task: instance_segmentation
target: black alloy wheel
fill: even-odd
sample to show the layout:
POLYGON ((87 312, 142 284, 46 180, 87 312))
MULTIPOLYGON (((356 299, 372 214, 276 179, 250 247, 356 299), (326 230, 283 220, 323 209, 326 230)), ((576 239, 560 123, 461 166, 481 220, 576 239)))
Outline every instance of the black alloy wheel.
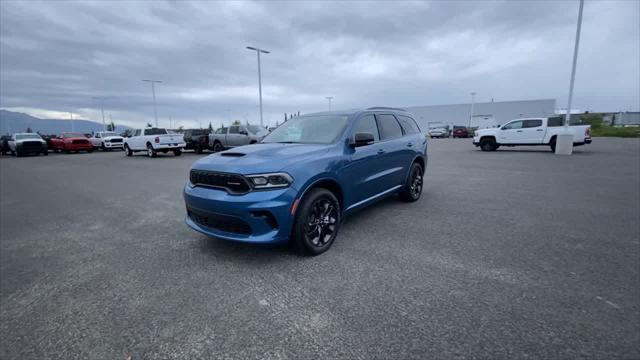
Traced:
POLYGON ((332 192, 323 188, 317 188, 309 191, 302 201, 296 215, 296 221, 294 227, 293 239, 298 250, 305 255, 318 255, 326 251, 331 247, 336 237, 340 226, 341 218, 341 211, 339 202, 332 192))
POLYGON ((414 162, 410 168, 410 172, 403 190, 400 194, 401 201, 409 202, 413 202, 417 201, 420 197, 422 192, 423 184, 423 175, 424 173, 422 167, 418 162, 414 162))

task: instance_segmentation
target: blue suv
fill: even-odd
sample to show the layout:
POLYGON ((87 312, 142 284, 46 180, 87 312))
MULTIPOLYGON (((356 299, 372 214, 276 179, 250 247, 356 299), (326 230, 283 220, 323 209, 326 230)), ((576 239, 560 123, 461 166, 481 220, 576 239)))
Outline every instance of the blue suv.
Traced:
POLYGON ((427 160, 427 140, 410 114, 402 109, 375 107, 360 111, 316 113, 293 118, 279 126, 258 144, 238 147, 202 158, 193 164, 184 192, 187 213, 186 224, 201 233, 223 239, 255 243, 276 243, 291 240, 302 253, 312 255, 323 253, 333 244, 343 218, 350 213, 388 195, 398 193, 402 200, 412 202, 420 199, 427 160))

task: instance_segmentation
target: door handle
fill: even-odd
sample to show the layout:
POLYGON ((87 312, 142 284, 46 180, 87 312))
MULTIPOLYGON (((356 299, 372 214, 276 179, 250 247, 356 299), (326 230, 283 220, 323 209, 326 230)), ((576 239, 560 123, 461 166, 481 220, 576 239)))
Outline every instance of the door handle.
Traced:
POLYGON ((538 129, 535 131, 543 131, 543 129, 538 129))
POLYGON ((522 130, 517 130, 517 132, 522 132, 522 130))
POLYGON ((386 151, 384 149, 380 149, 376 152, 379 154, 384 154, 386 151))
POLYGON ((407 143, 407 147, 412 147, 413 146, 412 142, 408 142, 410 143, 407 143))

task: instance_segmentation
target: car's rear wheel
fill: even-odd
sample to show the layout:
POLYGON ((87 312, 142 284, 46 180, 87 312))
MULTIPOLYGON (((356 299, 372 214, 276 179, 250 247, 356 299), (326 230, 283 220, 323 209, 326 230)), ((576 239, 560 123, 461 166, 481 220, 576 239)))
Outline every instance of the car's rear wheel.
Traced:
POLYGON ((44 156, 48 156, 48 153, 49 155, 48 149, 44 149, 43 148, 42 153, 44 156))
POLYGON ((148 144, 147 147, 147 153, 148 157, 152 157, 153 158, 157 156, 157 153, 155 149, 154 150, 151 144, 148 144))
POLYGON ((196 154, 202 154, 203 152, 202 146, 199 143, 195 145, 195 149, 194 149, 196 154))
POLYGON ((213 148, 213 152, 219 152, 223 150, 223 148, 220 142, 215 142, 213 148))
POLYGON ((423 171, 422 167, 419 163, 415 162, 411 165, 410 171, 403 189, 400 193, 400 199, 407 202, 412 202, 416 201, 420 198, 423 186, 423 171))
POLYGON ((309 193, 302 199, 296 215, 292 240, 300 253, 307 255, 318 255, 328 250, 333 243, 340 227, 341 218, 340 203, 334 194, 329 190, 322 188, 316 188, 309 191, 309 193))
POLYGON ((552 138, 549 144, 550 147, 552 152, 555 153, 556 145, 556 138, 554 138, 556 137, 552 138))
POLYGON ((173 152, 175 156, 180 156, 182 152, 180 149, 176 149, 178 150, 174 150, 173 152))
POLYGON ((498 148, 494 139, 483 139, 482 141, 481 139, 480 147, 482 151, 494 151, 498 148))
POLYGON ((124 147, 124 151, 126 156, 132 156, 133 154, 132 150, 129 147, 129 146, 125 144, 124 147))

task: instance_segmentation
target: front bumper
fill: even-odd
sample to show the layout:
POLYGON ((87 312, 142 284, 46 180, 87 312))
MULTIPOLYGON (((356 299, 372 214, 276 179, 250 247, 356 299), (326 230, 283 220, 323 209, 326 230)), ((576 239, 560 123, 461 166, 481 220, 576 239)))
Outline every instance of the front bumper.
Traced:
POLYGON ((124 144, 123 142, 118 143, 104 142, 104 147, 109 149, 116 148, 123 148, 124 144))
POLYGON ((93 150, 93 146, 90 142, 85 144, 65 144, 64 147, 65 150, 74 151, 86 151, 93 150))
POLYGON ((288 240, 293 222, 291 208, 298 192, 292 186, 284 189, 261 191, 253 191, 243 195, 230 195, 224 190, 197 186, 192 188, 190 183, 184 187, 184 198, 187 211, 186 224, 193 229, 207 235, 227 240, 254 243, 284 243, 288 240))

